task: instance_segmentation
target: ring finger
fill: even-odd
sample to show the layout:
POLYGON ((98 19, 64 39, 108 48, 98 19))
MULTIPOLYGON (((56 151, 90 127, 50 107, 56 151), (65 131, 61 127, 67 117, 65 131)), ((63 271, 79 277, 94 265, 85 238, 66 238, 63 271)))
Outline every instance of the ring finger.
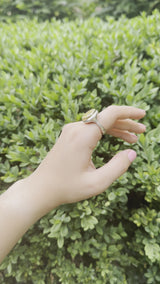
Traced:
POLYGON ((108 134, 121 139, 129 143, 136 143, 138 138, 136 135, 127 131, 119 130, 114 128, 114 129, 111 130, 107 132, 108 134))
POLYGON ((130 119, 125 119, 123 120, 117 120, 115 124, 114 123, 113 128, 120 130, 121 130, 137 133, 137 134, 140 133, 144 132, 146 128, 144 124, 138 123, 130 119))

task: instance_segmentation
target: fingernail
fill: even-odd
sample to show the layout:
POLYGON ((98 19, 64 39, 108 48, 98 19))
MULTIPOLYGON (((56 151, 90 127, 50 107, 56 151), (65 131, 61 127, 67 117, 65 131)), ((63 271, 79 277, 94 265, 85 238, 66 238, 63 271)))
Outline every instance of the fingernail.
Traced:
POLYGON ((136 138, 137 140, 138 138, 135 134, 131 133, 130 133, 132 137, 136 138))
POLYGON ((144 124, 140 123, 138 124, 146 130, 146 126, 144 124))
POLYGON ((135 151, 134 150, 130 150, 128 154, 128 159, 129 157, 130 162, 133 162, 136 158, 137 155, 135 151))
POLYGON ((144 112, 145 115, 146 113, 147 112, 143 109, 140 109, 144 112))

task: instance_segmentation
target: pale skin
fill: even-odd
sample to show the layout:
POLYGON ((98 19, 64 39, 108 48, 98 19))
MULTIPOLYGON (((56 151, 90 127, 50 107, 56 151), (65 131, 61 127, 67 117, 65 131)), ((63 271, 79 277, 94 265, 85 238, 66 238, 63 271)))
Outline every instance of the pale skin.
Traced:
MULTIPOLYGON (((14 184, 0 196, 0 263, 17 242, 33 224, 51 210, 62 204, 76 202, 98 195, 108 188, 111 184, 125 172, 136 157, 135 151, 128 149, 120 152, 113 157, 110 161, 100 168, 96 170, 91 158, 93 150, 102 136, 101 132, 98 126, 94 123, 86 124, 82 121, 68 124, 64 127, 60 136, 56 143, 39 166, 31 175, 24 179, 20 180, 14 184)), ((98 121, 106 128, 106 133, 122 139, 132 144, 137 142, 138 137, 134 133, 139 134, 145 132, 145 125, 133 120, 139 120, 145 116, 145 111, 137 108, 125 106, 110 106, 98 114, 98 121)))

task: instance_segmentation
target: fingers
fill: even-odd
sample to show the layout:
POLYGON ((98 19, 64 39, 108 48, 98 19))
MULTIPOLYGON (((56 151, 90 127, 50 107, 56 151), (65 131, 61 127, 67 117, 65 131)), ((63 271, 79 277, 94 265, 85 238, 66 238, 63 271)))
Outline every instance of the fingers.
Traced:
MULTIPOLYGON (((145 111, 141 109, 129 106, 117 106, 113 105, 108 107, 98 114, 97 118, 100 124, 105 128, 107 134, 113 128, 117 128, 118 130, 122 130, 132 131, 136 133, 140 133, 144 131, 144 128, 139 124, 135 122, 131 123, 132 119, 139 119, 144 117, 145 115, 145 111)), ((98 141, 101 139, 102 135, 99 128, 95 123, 85 124, 82 122, 84 127, 84 131, 83 133, 85 138, 85 143, 87 143, 92 150, 95 146, 96 146, 98 141)), ((132 138, 131 140, 131 135, 129 135, 129 140, 133 141, 133 135, 132 138)), ((117 130, 115 136, 119 138, 117 130)), ((121 133, 119 132, 119 134, 123 134, 121 133)))
POLYGON ((93 172, 88 173, 88 180, 92 180, 92 185, 87 192, 89 197, 97 195, 101 193, 105 190, 118 178, 127 171, 127 170, 130 165, 134 160, 136 157, 136 152, 132 150, 128 149, 130 150, 125 150, 117 154, 106 164, 100 168, 92 171, 93 172))
MULTIPOLYGON (((133 119, 138 119, 142 118, 146 114, 144 110, 133 107, 127 106, 113 106, 108 107, 98 114, 98 120, 103 126, 106 130, 106 133, 114 136, 120 138, 129 143, 134 143, 137 141, 137 137, 131 132, 140 133, 145 132, 145 126, 132 120, 133 119)), ((87 155, 91 155, 92 151, 96 146, 98 141, 101 139, 102 135, 100 130, 98 126, 94 123, 86 124, 82 121, 66 125, 63 129, 63 133, 67 131, 67 136, 69 141, 75 142, 75 145, 82 148, 87 151, 90 149, 90 153, 89 151, 87 155)))
POLYGON ((144 117, 145 115, 145 111, 141 109, 129 106, 116 106, 112 105, 105 109, 100 113, 99 114, 98 118, 106 130, 106 131, 112 127, 117 120, 124 119, 139 119, 144 117))
POLYGON ((138 134, 139 132, 139 134, 145 131, 146 129, 145 125, 140 123, 138 123, 130 119, 125 119, 121 120, 117 120, 113 126, 113 128, 121 130, 123 130, 136 133, 138 134))
POLYGON ((113 126, 113 128, 107 131, 107 134, 109 134, 115 137, 122 139, 127 142, 129 143, 133 143, 137 142, 138 137, 132 132, 137 133, 139 133, 137 134, 143 133, 146 129, 145 125, 140 123, 138 123, 130 119, 126 119, 122 120, 117 120, 113 126))
POLYGON ((108 135, 109 134, 113 136, 121 139, 127 142, 133 144, 131 143, 136 143, 138 139, 138 138, 135 134, 127 132, 128 131, 123 131, 115 129, 111 129, 113 130, 108 131, 108 135))
POLYGON ((145 113, 146 112, 142 109, 136 108, 137 107, 127 106, 120 106, 112 105, 104 109, 100 114, 100 116, 103 117, 106 115, 108 116, 109 115, 113 121, 116 121, 118 119, 129 119, 127 118, 134 119, 139 119, 143 117, 144 117, 145 113))

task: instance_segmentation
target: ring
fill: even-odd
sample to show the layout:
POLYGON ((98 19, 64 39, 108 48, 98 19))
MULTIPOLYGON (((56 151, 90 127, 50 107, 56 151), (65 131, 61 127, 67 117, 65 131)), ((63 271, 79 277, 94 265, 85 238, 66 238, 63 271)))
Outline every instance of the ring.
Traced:
POLYGON ((82 121, 87 124, 90 123, 96 123, 96 124, 99 128, 102 134, 104 135, 106 132, 105 128, 101 125, 97 119, 98 111, 95 109, 91 109, 82 116, 82 121))

